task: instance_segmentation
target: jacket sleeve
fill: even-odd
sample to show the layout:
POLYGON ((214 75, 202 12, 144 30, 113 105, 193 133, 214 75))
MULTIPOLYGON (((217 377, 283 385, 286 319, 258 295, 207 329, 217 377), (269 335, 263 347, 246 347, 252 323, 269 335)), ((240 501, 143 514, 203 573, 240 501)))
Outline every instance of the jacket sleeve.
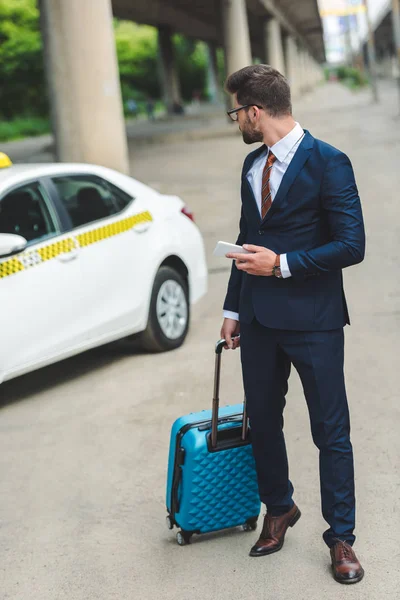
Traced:
MULTIPOLYGON (((236 267, 236 262, 232 260, 232 265, 230 277, 228 284, 228 288, 223 307, 224 310, 226 310, 237 313, 239 312, 239 302, 241 285, 242 283, 243 271, 239 271, 236 267)), ((246 242, 247 232, 247 223, 242 207, 241 211, 240 226, 240 232, 236 242, 237 245, 242 245, 246 242)))
POLYGON ((293 277, 301 277, 344 268, 359 263, 363 260, 365 252, 365 233, 361 205, 351 163, 346 154, 340 153, 332 158, 328 162, 321 186, 321 202, 327 218, 331 239, 328 243, 310 250, 300 250, 287 253, 288 266, 293 277))

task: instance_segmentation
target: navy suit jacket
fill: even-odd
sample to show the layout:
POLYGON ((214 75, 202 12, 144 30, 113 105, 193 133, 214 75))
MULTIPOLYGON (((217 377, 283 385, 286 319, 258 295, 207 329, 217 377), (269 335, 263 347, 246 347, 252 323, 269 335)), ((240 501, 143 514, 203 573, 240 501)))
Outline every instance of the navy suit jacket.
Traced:
POLYGON ((365 253, 365 234, 360 201, 350 160, 346 155, 328 144, 315 138, 306 130, 305 135, 285 173, 275 198, 266 216, 262 221, 253 192, 247 178, 247 174, 257 156, 265 149, 265 145, 250 153, 244 161, 241 186, 242 206, 239 236, 236 243, 241 245, 245 243, 266 247, 278 254, 287 254, 287 261, 292 277, 281 279, 271 276, 254 276, 238 270, 233 262, 224 309, 239 313, 240 321, 250 323, 255 316, 262 325, 270 328, 306 331, 322 331, 340 328, 350 322, 343 288, 342 269, 362 261, 365 253))

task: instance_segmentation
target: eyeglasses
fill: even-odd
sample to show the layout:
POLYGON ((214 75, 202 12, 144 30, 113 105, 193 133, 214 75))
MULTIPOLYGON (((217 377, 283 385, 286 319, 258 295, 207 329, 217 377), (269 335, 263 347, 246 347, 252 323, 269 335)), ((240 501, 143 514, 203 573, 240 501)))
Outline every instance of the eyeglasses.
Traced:
POLYGON ((251 107, 251 106, 255 106, 260 109, 263 109, 263 107, 255 104, 246 104, 248 105, 244 105, 237 108, 232 109, 228 111, 227 112, 228 117, 229 116, 232 121, 236 122, 238 119, 238 114, 237 114, 240 110, 251 107))

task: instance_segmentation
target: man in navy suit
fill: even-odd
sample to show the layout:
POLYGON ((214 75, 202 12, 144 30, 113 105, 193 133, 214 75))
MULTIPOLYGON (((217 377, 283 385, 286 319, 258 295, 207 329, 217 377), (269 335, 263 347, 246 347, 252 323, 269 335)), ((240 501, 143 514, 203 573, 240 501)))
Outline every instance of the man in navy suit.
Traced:
POLYGON ((323 537, 330 550, 334 579, 341 583, 356 583, 362 579, 364 572, 353 550, 355 518, 354 473, 348 409, 343 371, 344 355, 344 326, 350 322, 343 288, 342 269, 363 261, 365 248, 365 237, 361 206, 350 160, 345 154, 324 142, 316 139, 293 120, 289 84, 280 73, 268 65, 253 65, 234 73, 227 79, 226 90, 234 96, 234 107, 228 114, 237 121, 245 143, 264 142, 261 146, 247 156, 243 166, 241 185, 242 205, 239 236, 236 243, 248 250, 249 254, 227 254, 234 259, 224 306, 224 320, 221 333, 229 348, 241 347, 242 370, 261 500, 266 504, 267 512, 260 538, 250 551, 250 556, 262 556, 281 550, 287 529, 296 523, 301 514, 293 499, 293 487, 288 475, 288 465, 283 429, 283 412, 291 363, 299 373, 309 411, 313 441, 319 450, 322 513, 329 526, 323 537))

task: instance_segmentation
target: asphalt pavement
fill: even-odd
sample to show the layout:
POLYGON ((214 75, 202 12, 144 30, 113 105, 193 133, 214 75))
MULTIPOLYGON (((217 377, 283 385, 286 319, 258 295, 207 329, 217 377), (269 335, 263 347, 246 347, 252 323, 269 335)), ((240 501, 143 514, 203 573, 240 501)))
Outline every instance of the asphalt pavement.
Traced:
MULTIPOLYGON (((311 439, 308 415, 298 376, 293 372, 286 406, 285 428, 291 474, 302 519, 289 531, 282 551, 256 560, 247 555, 259 532, 246 533, 239 529, 195 537, 191 545, 181 548, 165 525, 165 485, 170 426, 177 416, 211 406, 214 356, 213 349, 222 322, 221 309, 229 273, 228 260, 211 256, 216 240, 236 241, 240 205, 239 184, 242 160, 249 150, 231 128, 228 135, 143 146, 131 144, 132 175, 158 189, 184 198, 192 209, 205 240, 209 269, 209 293, 193 309, 190 333, 184 346, 175 352, 156 355, 133 353, 121 344, 109 345, 6 383, 0 389, 0 597, 9 600, 129 600, 133 599, 194 600, 312 600, 333 599, 394 600, 399 597, 400 576, 399 461, 399 337, 400 309, 399 174, 400 124, 396 88, 381 82, 382 103, 373 106, 368 90, 355 94, 336 84, 324 85, 295 104, 295 117, 313 134, 346 151, 353 163, 364 211, 367 234, 366 261, 345 271, 345 285, 352 323, 346 330, 346 374, 355 458, 357 506, 356 550, 367 574, 362 583, 342 587, 330 577, 329 552, 320 537, 326 526, 321 516, 318 471, 318 453, 311 439)), ((242 394, 239 352, 224 352, 221 389, 222 404, 241 402, 242 394)))

